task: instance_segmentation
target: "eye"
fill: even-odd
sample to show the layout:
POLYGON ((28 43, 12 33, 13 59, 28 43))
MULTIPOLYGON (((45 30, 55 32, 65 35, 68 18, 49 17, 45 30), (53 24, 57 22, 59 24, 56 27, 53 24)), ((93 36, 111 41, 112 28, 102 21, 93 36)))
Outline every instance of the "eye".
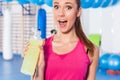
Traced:
POLYGON ((72 6, 67 6, 67 10, 71 10, 72 8, 72 6))
POLYGON ((58 9, 60 7, 58 5, 54 5, 54 9, 58 9))

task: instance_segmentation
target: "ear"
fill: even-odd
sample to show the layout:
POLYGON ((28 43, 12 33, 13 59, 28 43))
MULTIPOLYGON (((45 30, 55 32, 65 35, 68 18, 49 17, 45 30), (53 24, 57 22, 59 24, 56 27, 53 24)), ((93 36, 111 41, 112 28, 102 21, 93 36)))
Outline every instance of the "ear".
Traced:
POLYGON ((82 10, 80 7, 77 13, 77 17, 80 17, 82 10))

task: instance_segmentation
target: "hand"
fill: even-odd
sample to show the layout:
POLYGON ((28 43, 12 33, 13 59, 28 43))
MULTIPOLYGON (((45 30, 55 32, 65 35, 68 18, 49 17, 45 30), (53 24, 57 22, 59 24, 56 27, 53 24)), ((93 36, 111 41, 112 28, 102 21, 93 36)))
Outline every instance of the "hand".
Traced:
POLYGON ((25 45, 25 49, 23 50, 22 57, 24 58, 28 49, 29 49, 30 43, 30 41, 28 41, 25 45))

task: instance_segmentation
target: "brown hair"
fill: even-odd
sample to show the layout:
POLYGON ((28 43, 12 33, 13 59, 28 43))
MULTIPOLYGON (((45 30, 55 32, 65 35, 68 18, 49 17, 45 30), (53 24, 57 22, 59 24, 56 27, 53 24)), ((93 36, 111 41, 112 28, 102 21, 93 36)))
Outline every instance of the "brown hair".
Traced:
MULTIPOLYGON (((79 38, 85 45, 85 46, 89 51, 89 55, 92 57, 94 54, 93 55, 94 51, 94 46, 92 42, 88 39, 83 31, 80 19, 81 18, 77 17, 75 22, 75 26, 76 34, 79 38)), ((81 6, 80 0, 76 0, 78 8, 78 10, 81 6)))

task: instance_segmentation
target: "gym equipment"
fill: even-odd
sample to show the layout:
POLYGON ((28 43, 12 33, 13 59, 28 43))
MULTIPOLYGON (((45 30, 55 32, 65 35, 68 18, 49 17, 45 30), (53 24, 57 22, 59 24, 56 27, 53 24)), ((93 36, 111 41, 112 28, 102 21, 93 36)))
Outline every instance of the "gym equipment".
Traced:
POLYGON ((84 8, 88 8, 92 7, 94 0, 81 0, 80 4, 81 2, 81 7, 84 8))
POLYGON ((108 68, 107 72, 108 74, 115 75, 116 73, 116 71, 114 70, 109 70, 108 68))
POLYGON ((120 0, 113 0, 112 5, 116 5, 120 0))
POLYGON ((109 57, 108 62, 108 68, 111 70, 120 70, 120 55, 116 54, 113 54, 109 57))
POLYGON ((37 26, 37 28, 40 32, 41 30, 41 34, 40 37, 43 39, 47 38, 46 37, 46 11, 44 9, 40 8, 38 11, 37 26))
POLYGON ((110 53, 106 53, 100 57, 99 62, 99 67, 103 69, 108 69, 108 58, 112 55, 110 53))
POLYGON ((32 4, 39 5, 39 6, 44 4, 44 0, 29 0, 32 4))
POLYGON ((13 0, 2 0, 5 2, 11 2, 13 0))
POLYGON ((96 0, 98 1, 94 1, 92 5, 92 8, 96 8, 100 7, 103 1, 104 0, 96 0))
POLYGON ((53 6, 53 0, 45 0, 45 4, 46 4, 51 7, 53 6))
POLYGON ((28 4, 31 3, 27 0, 17 0, 19 4, 28 4))
POLYGON ((3 41, 2 39, 3 43, 3 59, 8 60, 12 59, 13 58, 12 47, 12 38, 11 40, 12 36, 12 24, 11 13, 9 9, 7 8, 6 7, 3 11, 3 41))
POLYGON ((101 6, 103 8, 105 8, 109 6, 112 0, 104 0, 106 1, 103 0, 103 2, 101 6))
POLYGON ((89 40, 93 43, 99 47, 101 43, 101 35, 99 34, 92 34, 88 35, 89 40))

